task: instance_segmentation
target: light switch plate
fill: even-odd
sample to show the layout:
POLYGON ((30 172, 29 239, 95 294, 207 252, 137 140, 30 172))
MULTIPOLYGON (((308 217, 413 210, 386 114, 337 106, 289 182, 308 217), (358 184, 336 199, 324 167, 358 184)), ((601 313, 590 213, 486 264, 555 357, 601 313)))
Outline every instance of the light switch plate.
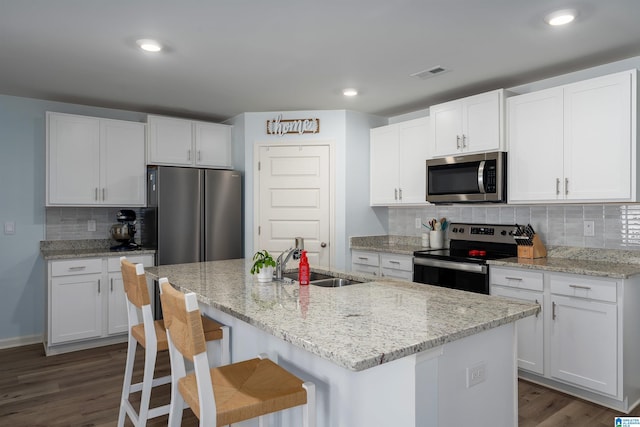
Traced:
POLYGON ((11 235, 15 234, 15 222, 11 221, 4 223, 4 234, 7 235, 11 235))
POLYGON ((87 231, 91 232, 95 232, 96 230, 96 220, 88 220, 87 223, 87 231))
POLYGON ((421 218, 417 217, 415 219, 415 227, 416 229, 420 229, 421 225, 421 218))

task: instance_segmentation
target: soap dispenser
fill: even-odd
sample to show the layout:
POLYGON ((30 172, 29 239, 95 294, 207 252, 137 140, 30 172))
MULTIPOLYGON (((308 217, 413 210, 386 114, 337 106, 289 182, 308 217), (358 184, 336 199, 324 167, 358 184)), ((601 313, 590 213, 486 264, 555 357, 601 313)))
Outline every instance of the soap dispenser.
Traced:
POLYGON ((302 251, 302 253, 299 264, 298 279, 300 285, 309 285, 309 280, 310 276, 309 265, 306 253, 306 251, 302 251))

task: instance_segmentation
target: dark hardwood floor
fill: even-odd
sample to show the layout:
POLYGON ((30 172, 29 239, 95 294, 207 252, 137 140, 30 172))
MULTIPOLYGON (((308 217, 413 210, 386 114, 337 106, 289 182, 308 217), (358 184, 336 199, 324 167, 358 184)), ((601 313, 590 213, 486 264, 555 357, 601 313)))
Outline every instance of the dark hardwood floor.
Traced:
MULTIPOLYGON (((42 345, 37 344, 10 349, 0 350, 0 425, 18 427, 94 426, 99 427, 116 426, 126 353, 126 343, 49 357, 45 357, 42 345)), ((614 425, 614 417, 620 414, 615 411, 524 381, 519 381, 519 427, 610 427, 614 425)), ((152 406, 169 402, 169 385, 154 389, 152 396, 152 406)), ((168 353, 159 353, 156 375, 165 375, 169 373, 168 353)), ((143 351, 139 348, 134 376, 135 381, 140 381, 143 356, 143 351)), ((189 410, 184 411, 183 426, 197 426, 197 420, 189 410)), ((148 426, 166 426, 168 420, 166 416, 149 421, 148 426)), ((631 416, 640 416, 640 406, 632 412, 631 416)), ((125 426, 132 426, 128 418, 125 426)))

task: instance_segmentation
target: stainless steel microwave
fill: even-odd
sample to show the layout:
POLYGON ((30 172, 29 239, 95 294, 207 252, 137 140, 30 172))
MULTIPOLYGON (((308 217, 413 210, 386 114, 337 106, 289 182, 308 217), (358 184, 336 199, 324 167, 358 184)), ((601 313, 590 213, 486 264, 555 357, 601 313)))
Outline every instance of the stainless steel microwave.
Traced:
POLYGON ((487 202, 502 203, 506 202, 506 194, 507 158, 505 152, 491 152, 485 153, 457 156, 426 160, 426 201, 433 203, 448 203, 487 202))

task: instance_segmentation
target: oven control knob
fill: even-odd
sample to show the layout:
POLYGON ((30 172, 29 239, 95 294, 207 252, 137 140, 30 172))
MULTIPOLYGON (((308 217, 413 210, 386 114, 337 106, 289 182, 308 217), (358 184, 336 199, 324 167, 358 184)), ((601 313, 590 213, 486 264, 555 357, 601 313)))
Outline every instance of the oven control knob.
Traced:
POLYGON ((459 231, 460 233, 464 233, 464 228, 460 228, 459 231))
POLYGON ((507 234, 506 230, 502 230, 501 233, 502 236, 505 236, 507 234))
POLYGON ((454 227, 452 230, 453 233, 457 233, 458 231, 458 229, 454 227))

